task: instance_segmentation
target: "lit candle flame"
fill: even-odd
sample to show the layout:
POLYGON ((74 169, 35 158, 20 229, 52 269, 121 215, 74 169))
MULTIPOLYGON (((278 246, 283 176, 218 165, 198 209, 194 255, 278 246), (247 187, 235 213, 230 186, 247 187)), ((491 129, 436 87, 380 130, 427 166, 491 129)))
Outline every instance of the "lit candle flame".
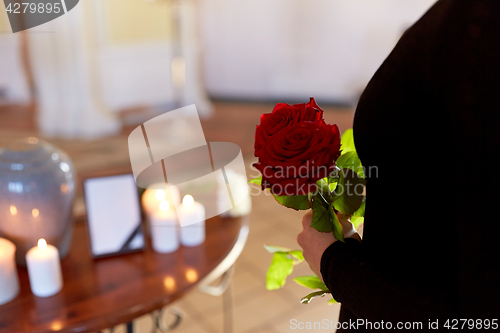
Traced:
POLYGON ((46 240, 42 238, 38 240, 38 247, 41 249, 46 249, 47 245, 46 240))
POLYGON ((194 204, 194 198, 190 195, 185 195, 183 199, 183 205, 188 206, 190 206, 194 204))
POLYGON ((165 191, 161 190, 157 190, 155 194, 155 198, 159 201, 163 201, 164 200, 166 196, 165 191))
POLYGON ((51 324, 50 328, 55 331, 57 331, 61 330, 63 326, 61 322, 59 321, 55 321, 51 324))
POLYGON ((167 291, 171 291, 175 290, 176 284, 174 277, 168 276, 164 278, 164 285, 167 290, 167 291))
POLYGON ((13 205, 10 206, 10 211, 11 215, 16 215, 17 213, 17 208, 13 205))
POLYGON ((39 216, 39 210, 35 208, 35 209, 32 210, 32 216, 36 218, 37 217, 39 216))
POLYGON ((169 201, 162 201, 159 206, 160 210, 165 211, 169 210, 170 206, 171 205, 167 202, 169 201))
POLYGON ((186 270, 185 275, 187 281, 193 283, 197 281, 198 280, 198 276, 197 271, 191 268, 190 268, 186 270))

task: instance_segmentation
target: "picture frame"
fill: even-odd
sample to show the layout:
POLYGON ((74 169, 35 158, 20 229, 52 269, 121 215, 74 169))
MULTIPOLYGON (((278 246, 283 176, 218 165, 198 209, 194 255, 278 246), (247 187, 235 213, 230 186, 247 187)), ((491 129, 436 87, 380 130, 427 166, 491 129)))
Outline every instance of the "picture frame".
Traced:
POLYGON ((144 250, 145 242, 138 189, 133 174, 120 174, 116 175, 88 178, 83 181, 84 195, 86 207, 86 218, 91 256, 97 258, 112 256, 144 250))

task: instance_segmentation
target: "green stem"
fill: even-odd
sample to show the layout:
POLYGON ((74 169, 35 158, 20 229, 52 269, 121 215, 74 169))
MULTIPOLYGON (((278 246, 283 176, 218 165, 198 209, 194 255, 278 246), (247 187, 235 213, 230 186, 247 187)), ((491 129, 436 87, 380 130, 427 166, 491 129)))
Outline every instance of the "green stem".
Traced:
POLYGON ((344 240, 343 233, 343 229, 337 216, 335 212, 334 211, 332 206, 329 206, 328 210, 332 219, 333 227, 333 233, 336 239, 342 242, 346 242, 344 240))
POLYGON ((323 196, 321 192, 318 192, 317 196, 319 196, 319 197, 322 202, 326 207, 330 207, 330 204, 328 202, 323 196))
POLYGON ((337 216, 334 210, 332 205, 328 203, 328 202, 323 196, 320 191, 319 193, 315 196, 320 198, 321 202, 326 206, 330 215, 333 226, 333 233, 335 238, 340 241, 345 242, 344 240, 343 233, 343 229, 337 216))

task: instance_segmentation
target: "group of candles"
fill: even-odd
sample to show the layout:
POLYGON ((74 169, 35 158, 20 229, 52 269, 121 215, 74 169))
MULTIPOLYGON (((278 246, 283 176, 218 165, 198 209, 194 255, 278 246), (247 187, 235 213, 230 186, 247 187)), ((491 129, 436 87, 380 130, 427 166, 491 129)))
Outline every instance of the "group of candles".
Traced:
MULTIPOLYGON (((150 221, 152 245, 154 250, 161 253, 170 253, 176 251, 181 244, 188 247, 200 245, 205 239, 205 210, 202 204, 195 201, 191 195, 185 195, 181 203, 178 189, 174 186, 169 186, 170 197, 168 199, 165 191, 161 189, 148 189, 143 198, 143 205, 150 221), (180 227, 179 220, 183 221, 186 226, 180 227), (175 213, 172 204, 177 208, 175 213), (152 192, 154 196, 150 197, 152 192)), ((47 243, 45 239, 41 238, 36 246, 30 249, 25 256, 31 289, 34 295, 41 297, 46 297, 54 295, 62 289, 63 283, 59 253, 56 247, 47 243)), ((6 303, 16 297, 19 292, 19 283, 15 259, 16 247, 12 242, 0 237, 0 304, 6 303)))
POLYGON ((152 247, 156 252, 165 253, 170 253, 176 251, 181 244, 188 247, 200 245, 205 239, 205 210, 202 204, 196 202, 191 195, 185 195, 181 203, 179 191, 174 185, 169 186, 168 191, 170 195, 167 197, 166 191, 162 189, 154 189, 158 186, 153 186, 147 189, 142 200, 150 224, 152 247), (180 226, 179 220, 182 220, 185 226, 180 226), (172 206, 176 207, 175 211, 172 206))
MULTIPOLYGON (((45 239, 42 238, 38 240, 38 245, 30 249, 26 255, 26 261, 31 289, 36 296, 43 297, 47 297, 55 294, 60 291, 63 285, 59 254, 57 248, 46 243, 45 239)), ((15 260, 15 255, 16 247, 12 242, 6 239, 0 238, 0 305, 8 302, 17 296, 19 289, 19 284, 15 260)))

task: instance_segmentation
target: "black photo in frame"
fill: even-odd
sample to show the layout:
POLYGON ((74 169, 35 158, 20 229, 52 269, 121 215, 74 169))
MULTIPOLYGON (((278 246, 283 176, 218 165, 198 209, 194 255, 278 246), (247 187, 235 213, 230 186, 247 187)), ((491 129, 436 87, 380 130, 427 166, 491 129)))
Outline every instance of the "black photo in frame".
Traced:
POLYGON ((144 247, 144 234, 142 228, 140 202, 137 187, 134 178, 132 174, 118 175, 85 179, 83 183, 87 213, 87 223, 91 255, 96 258, 121 254, 142 250, 144 247))

